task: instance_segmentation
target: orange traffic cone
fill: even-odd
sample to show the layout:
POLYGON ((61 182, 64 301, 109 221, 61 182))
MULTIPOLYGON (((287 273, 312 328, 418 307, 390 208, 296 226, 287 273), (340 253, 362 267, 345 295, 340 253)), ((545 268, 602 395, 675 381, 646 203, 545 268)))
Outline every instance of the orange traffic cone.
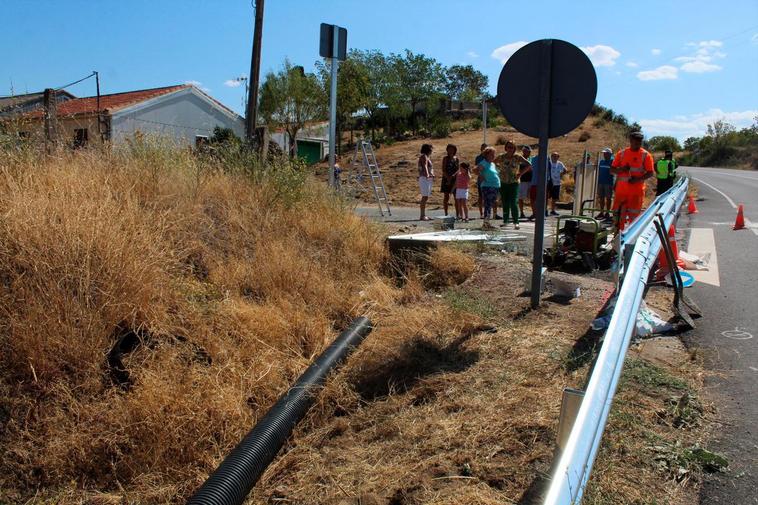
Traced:
MULTIPOLYGON (((658 258, 659 264, 659 269, 656 276, 657 280, 660 280, 670 273, 671 269, 668 263, 667 257, 664 250, 660 250, 658 258)), ((677 264, 674 268, 680 267, 680 263, 678 247, 675 236, 676 232, 673 223, 668 232, 668 240, 675 260, 677 264)))
POLYGON ((698 209, 697 209, 693 195, 690 195, 689 197, 688 214, 694 214, 698 213, 698 209))
POLYGON ((736 221, 733 230, 739 230, 744 229, 746 228, 745 223, 743 212, 743 206, 741 203, 738 208, 738 211, 736 221))

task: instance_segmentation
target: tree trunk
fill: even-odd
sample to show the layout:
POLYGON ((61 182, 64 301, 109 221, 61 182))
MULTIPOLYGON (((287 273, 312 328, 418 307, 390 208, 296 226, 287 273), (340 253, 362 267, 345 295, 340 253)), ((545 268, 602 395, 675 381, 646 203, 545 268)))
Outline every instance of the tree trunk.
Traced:
POLYGON ((341 153, 341 140, 342 124, 343 122, 338 118, 336 123, 335 142, 336 142, 335 149, 335 153, 338 155, 342 154, 341 153))
POLYGON ((411 126, 413 134, 416 135, 417 131, 416 112, 416 106, 418 102, 414 100, 411 100, 411 126))
POLYGON ((290 131, 289 127, 287 130, 290 140, 289 152, 290 158, 294 159, 297 155, 297 147, 296 136, 299 130, 297 127, 293 127, 290 131))

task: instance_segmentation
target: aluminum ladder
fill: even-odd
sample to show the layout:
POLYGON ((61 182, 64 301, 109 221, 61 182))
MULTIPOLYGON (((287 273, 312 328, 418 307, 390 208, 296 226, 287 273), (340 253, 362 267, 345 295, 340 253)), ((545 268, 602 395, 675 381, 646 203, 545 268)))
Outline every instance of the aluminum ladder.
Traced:
POLYGON ((358 181, 362 181, 364 168, 368 170, 368 174, 379 209, 382 217, 386 209, 387 214, 391 216, 391 211, 382 175, 374 153, 373 147, 370 141, 361 139, 356 144, 353 160, 353 167, 360 166, 356 171, 358 181))

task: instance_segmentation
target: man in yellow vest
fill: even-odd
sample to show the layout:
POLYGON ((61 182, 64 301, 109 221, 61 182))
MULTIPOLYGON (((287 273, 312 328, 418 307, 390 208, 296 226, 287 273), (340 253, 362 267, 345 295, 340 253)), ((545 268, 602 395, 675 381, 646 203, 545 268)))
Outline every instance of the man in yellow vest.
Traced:
POLYGON ((659 196, 672 187, 676 176, 677 163, 673 158, 673 154, 671 150, 666 150, 664 158, 659 160, 655 165, 657 183, 656 192, 656 196, 659 196))

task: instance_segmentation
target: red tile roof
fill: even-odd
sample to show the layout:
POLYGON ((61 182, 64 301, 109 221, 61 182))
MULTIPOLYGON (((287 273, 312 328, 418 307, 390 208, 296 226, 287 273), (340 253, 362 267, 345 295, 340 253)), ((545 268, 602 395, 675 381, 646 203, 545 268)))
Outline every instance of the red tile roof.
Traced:
MULTIPOLYGON (((165 94, 191 87, 191 85, 177 85, 171 86, 105 95, 101 95, 100 100, 100 110, 112 112, 165 94)), ((97 97, 86 97, 84 98, 72 99, 59 104, 57 108, 57 116, 70 116, 86 114, 93 114, 97 112, 97 97)), ((42 111, 36 111, 30 115, 34 117, 42 117, 42 111)))

